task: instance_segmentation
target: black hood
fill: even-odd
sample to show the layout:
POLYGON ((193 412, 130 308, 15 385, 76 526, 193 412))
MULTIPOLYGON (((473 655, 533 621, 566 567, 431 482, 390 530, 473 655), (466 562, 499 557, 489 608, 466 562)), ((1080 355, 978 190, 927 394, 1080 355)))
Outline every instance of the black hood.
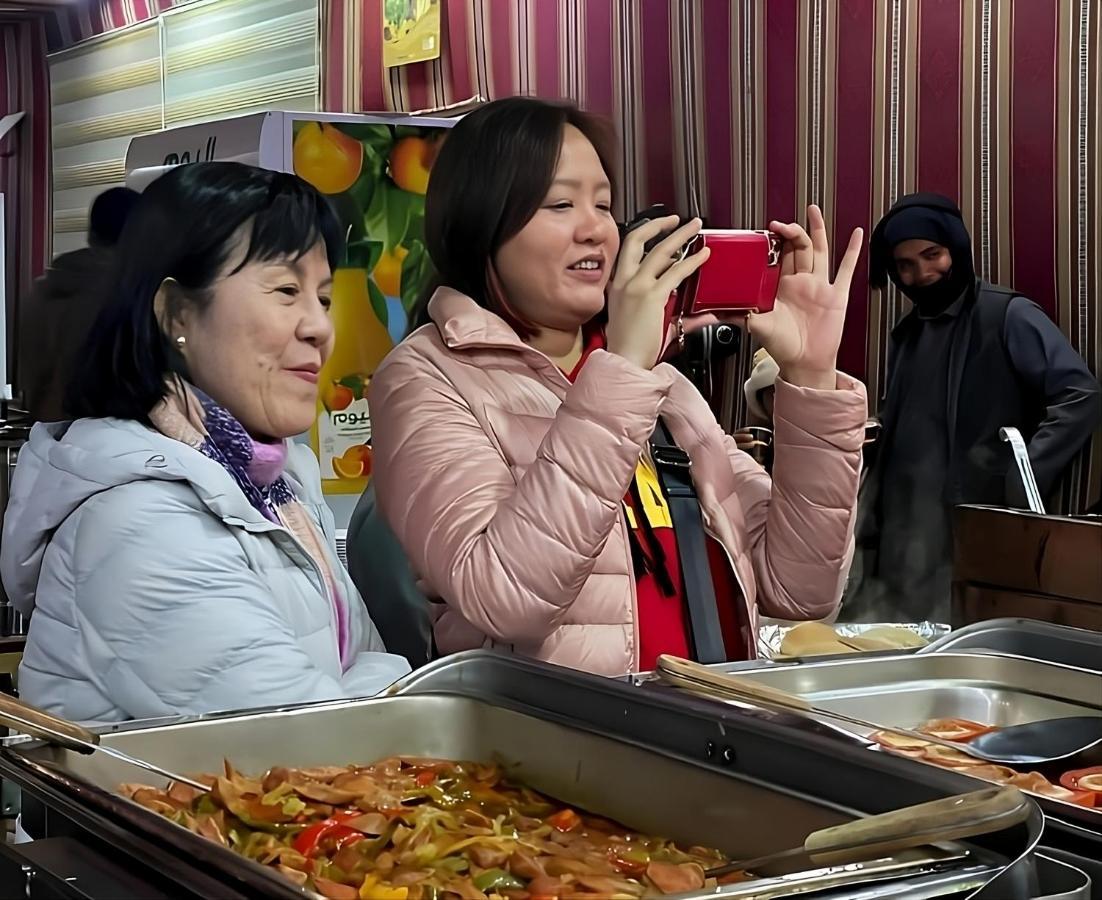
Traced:
POLYGON ((906 288, 899 281, 893 255, 894 247, 905 240, 920 239, 932 241, 949 249, 953 262, 952 269, 944 285, 932 286, 945 295, 959 296, 975 279, 971 240, 958 207, 951 199, 937 193, 915 193, 900 198, 874 228, 870 241, 870 281, 875 288, 885 288, 889 279, 907 296, 918 302, 927 289, 906 288))

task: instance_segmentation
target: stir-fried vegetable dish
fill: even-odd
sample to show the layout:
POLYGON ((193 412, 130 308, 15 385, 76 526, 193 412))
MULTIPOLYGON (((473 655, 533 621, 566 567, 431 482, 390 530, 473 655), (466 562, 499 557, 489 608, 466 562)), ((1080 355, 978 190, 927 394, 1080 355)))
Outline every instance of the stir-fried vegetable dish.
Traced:
MULTIPOLYGON (((874 733, 871 737, 883 748, 898 755, 908 756, 939 766, 957 769, 969 775, 991 782, 1011 785, 1028 792, 1088 808, 1102 810, 1102 767, 1070 771, 1061 776, 1059 784, 1055 784, 1039 771, 1021 772, 1009 767, 990 763, 954 749, 886 731, 874 733)), ((953 742, 966 743, 977 736, 997 730, 993 727, 963 719, 935 719, 916 727, 915 731, 953 742)))
MULTIPOLYGON (((701 889, 714 884, 704 870, 727 861, 720 852, 702 847, 681 848, 667 840, 635 833, 613 822, 565 806, 507 779, 500 766, 430 759, 388 758, 371 765, 306 769, 273 768, 259 778, 242 775, 227 762, 222 776, 202 775, 195 779, 211 786, 209 793, 177 782, 164 789, 125 784, 119 789, 134 801, 211 840, 278 871, 296 883, 331 900, 547 900, 566 897, 641 898, 701 889)), ((724 883, 750 878, 743 872, 721 878, 724 883)))

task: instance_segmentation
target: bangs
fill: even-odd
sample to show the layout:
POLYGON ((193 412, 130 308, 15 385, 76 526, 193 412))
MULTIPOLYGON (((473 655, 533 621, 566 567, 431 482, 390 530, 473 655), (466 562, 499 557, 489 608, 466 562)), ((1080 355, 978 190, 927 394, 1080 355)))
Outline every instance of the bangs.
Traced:
POLYGON ((319 242, 323 243, 331 270, 335 271, 342 262, 344 239, 339 221, 328 200, 294 176, 282 175, 273 180, 266 202, 254 213, 249 241, 243 260, 233 269, 239 271, 251 262, 267 262, 279 260, 297 261, 312 250, 319 242))

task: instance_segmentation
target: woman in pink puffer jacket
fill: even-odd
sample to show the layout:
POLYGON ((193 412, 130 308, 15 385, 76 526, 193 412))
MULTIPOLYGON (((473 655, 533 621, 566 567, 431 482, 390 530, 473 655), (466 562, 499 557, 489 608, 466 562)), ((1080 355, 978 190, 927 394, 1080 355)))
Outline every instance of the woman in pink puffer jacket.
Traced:
MULTIPOLYGON (((862 384, 835 369, 850 282, 862 240, 857 230, 832 284, 824 220, 816 208, 809 209, 811 237, 798 224, 770 224, 787 241, 776 310, 749 318, 748 327, 781 367, 775 397, 775 462, 773 480, 722 431, 706 402, 685 378, 659 358, 669 340, 665 309, 670 291, 707 259, 707 250, 676 262, 676 251, 701 227, 696 220, 676 230, 648 254, 643 247, 677 222, 657 219, 620 238, 612 213, 611 157, 600 124, 572 107, 513 97, 484 106, 458 123, 440 151, 427 193, 426 240, 443 285, 427 305, 428 320, 389 355, 369 386, 379 507, 432 596, 442 600, 435 626, 436 646, 444 653, 488 645, 596 673, 615 675, 652 665, 657 652, 687 653, 684 601, 670 536, 631 541, 640 520, 661 521, 635 489, 659 415, 689 459, 704 523, 722 561, 715 587, 731 657, 751 657, 758 613, 788 619, 821 618, 835 609, 848 564, 867 404, 862 384)), ((714 320, 685 321, 687 331, 714 320)))

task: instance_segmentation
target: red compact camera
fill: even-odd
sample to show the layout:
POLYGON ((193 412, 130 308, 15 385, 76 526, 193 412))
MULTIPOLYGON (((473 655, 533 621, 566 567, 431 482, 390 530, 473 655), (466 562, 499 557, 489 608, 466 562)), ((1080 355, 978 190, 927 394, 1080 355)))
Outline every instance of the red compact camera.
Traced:
POLYGON ((710 248, 710 257, 704 265, 686 279, 678 289, 675 307, 676 314, 689 316, 705 313, 767 312, 773 309, 780 277, 783 239, 770 231, 735 230, 702 230, 685 249, 685 257, 706 247, 710 248))
MULTIPOLYGON (((706 246, 711 249, 709 260, 680 286, 671 305, 672 315, 695 315, 705 313, 767 312, 773 309, 780 277, 783 240, 779 235, 765 230, 712 230, 704 229, 682 249, 677 258, 682 259, 706 246)), ((621 227, 622 237, 649 220, 669 215, 668 209, 659 203, 641 212, 629 223, 621 227)), ((644 250, 649 253, 666 235, 660 235, 646 242, 644 250)))

